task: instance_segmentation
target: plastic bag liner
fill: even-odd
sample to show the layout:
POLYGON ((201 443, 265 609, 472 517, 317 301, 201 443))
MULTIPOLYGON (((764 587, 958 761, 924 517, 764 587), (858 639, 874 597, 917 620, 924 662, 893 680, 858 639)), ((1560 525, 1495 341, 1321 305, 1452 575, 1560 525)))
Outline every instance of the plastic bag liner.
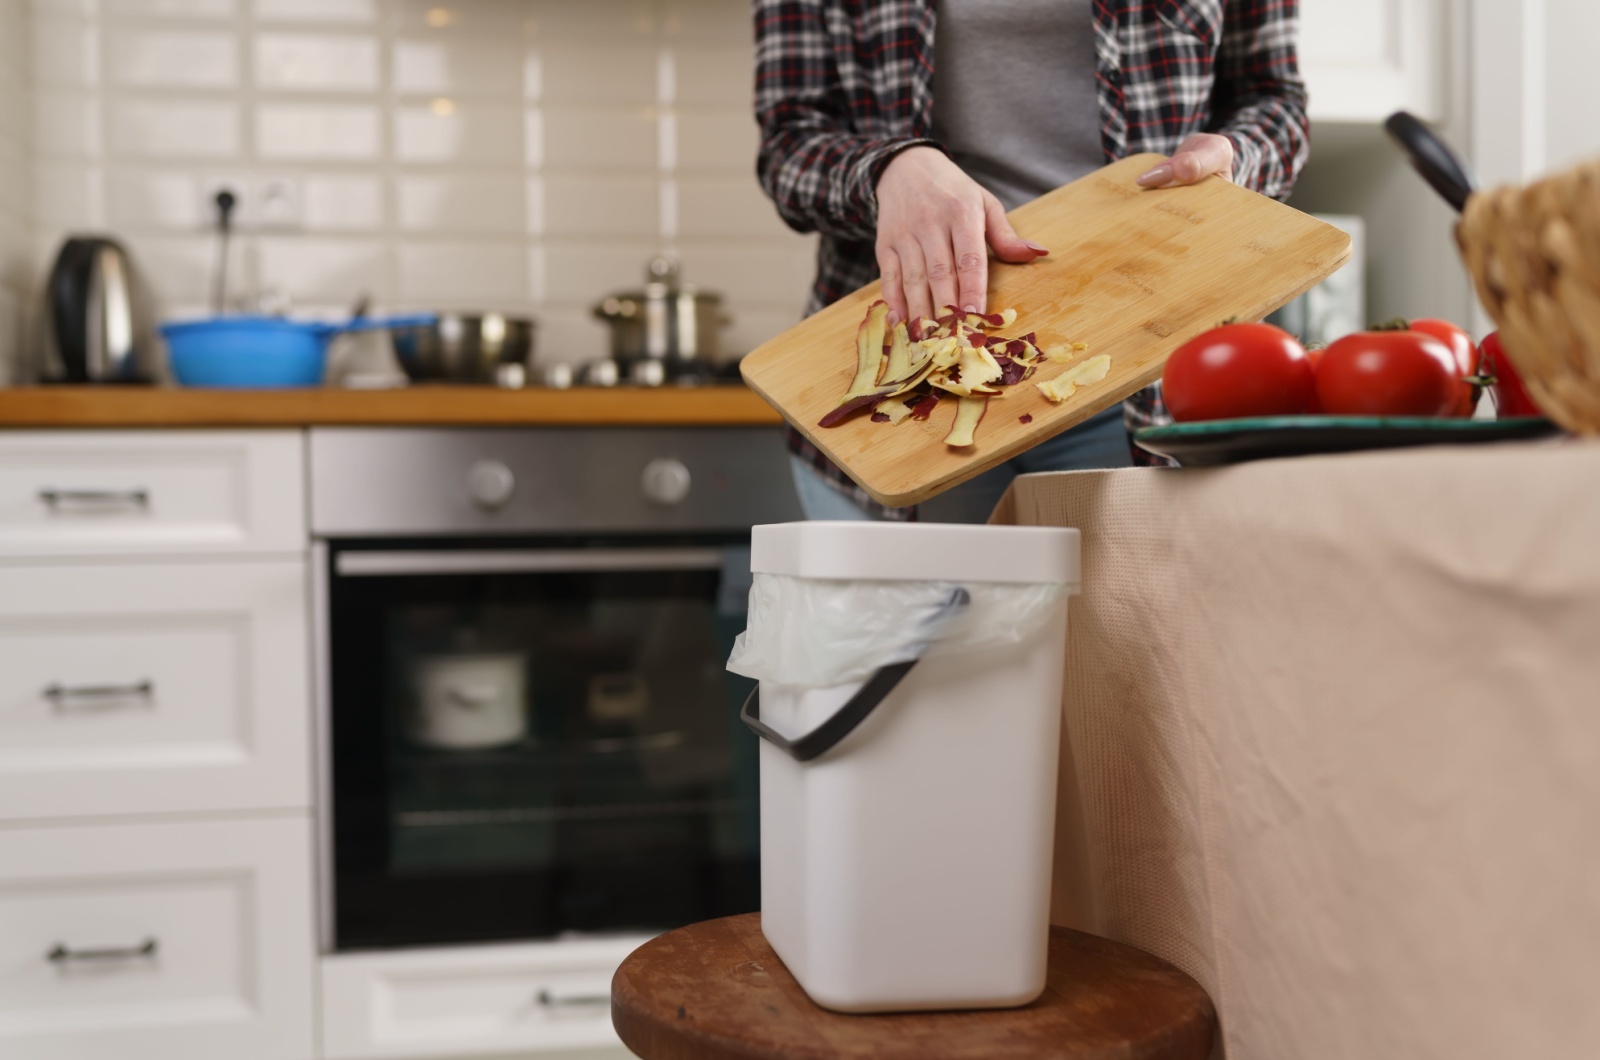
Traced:
POLYGON ((1063 583, 1028 584, 936 581, 818 579, 756 572, 749 595, 747 629, 737 637, 726 668, 733 673, 782 685, 804 688, 826 688, 869 679, 881 666, 913 660, 930 649, 942 655, 982 652, 1026 639, 1050 619, 1055 604, 1074 587, 1063 583), (969 604, 948 621, 934 622, 958 586, 971 595, 969 604), (936 630, 930 647, 930 629, 936 630))

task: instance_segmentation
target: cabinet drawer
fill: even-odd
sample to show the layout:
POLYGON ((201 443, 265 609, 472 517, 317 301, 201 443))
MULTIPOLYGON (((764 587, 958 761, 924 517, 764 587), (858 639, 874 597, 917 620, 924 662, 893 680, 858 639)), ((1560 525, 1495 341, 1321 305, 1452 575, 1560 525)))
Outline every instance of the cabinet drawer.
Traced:
POLYGON ((21 1060, 99 1060, 106 1057, 161 1057, 165 1060, 304 1060, 313 1053, 312 1006, 313 937, 309 822, 305 817, 228 822, 0 831, 0 1055, 21 1060))
POLYGON ((213 564, 0 567, 0 818, 292 807, 309 806, 310 708, 305 563, 290 559, 213 564))
POLYGON ((407 952, 326 956, 322 960, 322 1056, 329 1060, 438 1057, 516 1052, 563 1060, 568 1057, 601 1060, 631 1057, 612 1030, 609 999, 610 981, 617 967, 646 937, 471 947, 407 952))
POLYGON ((126 432, 0 432, 0 556, 299 551, 306 543, 303 438, 299 431, 150 431, 126 432))

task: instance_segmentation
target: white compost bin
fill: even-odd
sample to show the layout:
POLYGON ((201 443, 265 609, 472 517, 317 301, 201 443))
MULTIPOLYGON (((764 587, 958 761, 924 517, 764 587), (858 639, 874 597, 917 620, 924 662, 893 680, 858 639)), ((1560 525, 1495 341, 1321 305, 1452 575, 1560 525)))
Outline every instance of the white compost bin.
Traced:
POLYGON ((869 641, 873 624, 924 630, 897 664, 833 687, 808 688, 762 679, 744 717, 761 734, 760 763, 762 928, 771 945, 813 1001, 831 1009, 852 1012, 1002 1007, 1026 1004, 1042 993, 1046 975, 1049 901, 1068 596, 1079 587, 1079 538, 1074 529, 858 522, 758 525, 752 535, 752 636, 761 616, 769 639, 777 632, 789 653, 810 650, 798 622, 831 623, 854 630, 836 648, 869 641), (788 586, 815 591, 808 606, 754 614, 764 574, 786 576, 788 586), (940 603, 915 615, 890 610, 900 583, 923 583, 940 603), (1009 627, 1025 611, 1028 629, 1009 627))

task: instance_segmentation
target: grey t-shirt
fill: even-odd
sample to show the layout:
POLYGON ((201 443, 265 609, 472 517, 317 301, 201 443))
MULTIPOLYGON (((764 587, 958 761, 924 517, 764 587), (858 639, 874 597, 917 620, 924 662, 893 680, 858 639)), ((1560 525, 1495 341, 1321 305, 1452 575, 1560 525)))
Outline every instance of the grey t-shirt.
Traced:
POLYGON ((933 138, 943 143, 962 170, 997 197, 1008 210, 1104 165, 1096 87, 1092 0, 937 0, 934 69, 933 138))

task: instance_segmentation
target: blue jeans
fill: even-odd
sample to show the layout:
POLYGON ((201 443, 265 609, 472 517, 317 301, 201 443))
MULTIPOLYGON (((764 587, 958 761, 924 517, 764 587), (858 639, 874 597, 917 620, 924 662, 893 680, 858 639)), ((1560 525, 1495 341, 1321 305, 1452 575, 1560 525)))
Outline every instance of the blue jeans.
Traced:
MULTIPOLYGON (((1022 453, 1008 461, 919 505, 919 519, 929 522, 984 523, 1016 475, 1043 471, 1080 470, 1126 467, 1132 465, 1129 443, 1122 417, 1122 407, 1119 403, 1073 428, 1022 453)), ((868 520, 874 516, 832 486, 805 461, 797 457, 791 459, 795 484, 807 520, 868 520)))

